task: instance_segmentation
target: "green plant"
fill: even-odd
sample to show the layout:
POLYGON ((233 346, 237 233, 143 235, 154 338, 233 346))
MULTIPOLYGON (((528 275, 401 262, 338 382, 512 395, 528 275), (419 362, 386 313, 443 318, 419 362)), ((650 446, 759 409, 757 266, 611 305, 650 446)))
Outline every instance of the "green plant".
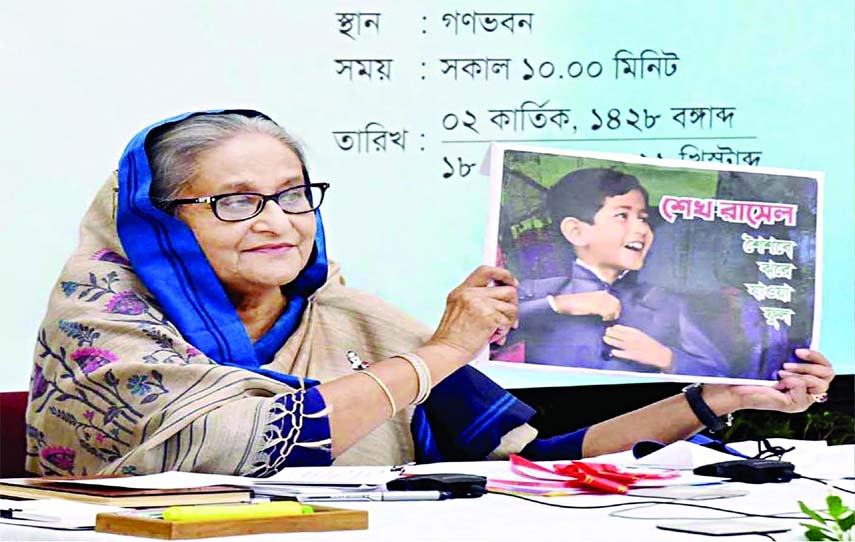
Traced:
POLYGON ((835 541, 854 541, 852 528, 855 523, 855 511, 843 504, 841 497, 832 494, 826 498, 827 508, 827 516, 809 508, 803 501, 798 501, 800 509, 816 523, 800 523, 807 528, 805 535, 807 540, 814 541, 830 540, 835 541))
POLYGON ((844 444, 851 444, 855 443, 855 423, 853 423, 853 415, 842 412, 833 410, 825 410, 817 412, 806 411, 806 421, 804 431, 805 438, 809 438, 812 440, 825 440, 829 445, 844 444))
POLYGON ((796 414, 790 414, 772 411, 741 411, 734 414, 733 425, 725 430, 723 434, 715 437, 725 442, 732 442, 762 438, 786 438, 806 440, 824 440, 830 445, 851 444, 855 443, 855 421, 852 414, 830 409, 816 405, 808 411, 796 414))
POLYGON ((792 426, 794 420, 792 415, 774 411, 741 411, 733 414, 733 424, 725 430, 719 438, 725 442, 732 442, 757 439, 758 438, 798 438, 792 426))

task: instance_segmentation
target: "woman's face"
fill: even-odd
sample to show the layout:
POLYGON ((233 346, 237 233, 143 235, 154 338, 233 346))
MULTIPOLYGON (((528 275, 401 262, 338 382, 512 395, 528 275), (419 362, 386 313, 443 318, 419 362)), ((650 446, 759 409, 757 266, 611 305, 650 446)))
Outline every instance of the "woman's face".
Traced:
MULTIPOLYGON (((250 219, 238 222, 224 222, 215 217, 209 204, 180 205, 178 215, 191 229, 216 274, 231 297, 243 298, 267 294, 294 280, 307 263, 312 251, 316 229, 315 217, 313 212, 297 215, 287 214, 272 201, 267 201, 261 213, 250 219)), ((300 159, 288 146, 266 134, 249 133, 239 135, 199 155, 197 160, 198 174, 181 194, 179 198, 193 198, 239 192, 273 194, 291 186, 305 184, 300 159)))

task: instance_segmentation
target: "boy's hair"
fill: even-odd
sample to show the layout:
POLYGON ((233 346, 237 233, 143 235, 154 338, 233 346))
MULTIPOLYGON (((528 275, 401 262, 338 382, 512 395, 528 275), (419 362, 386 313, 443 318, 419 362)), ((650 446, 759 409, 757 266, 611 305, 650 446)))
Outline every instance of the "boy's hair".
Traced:
POLYGON ((594 222, 594 216, 604 204, 606 198, 626 194, 633 190, 638 190, 643 195, 646 205, 649 205, 649 196, 645 188, 641 185, 636 177, 610 168, 588 168, 573 171, 562 178, 549 189, 546 198, 546 208, 554 224, 559 225, 564 218, 572 217, 590 224, 594 222))

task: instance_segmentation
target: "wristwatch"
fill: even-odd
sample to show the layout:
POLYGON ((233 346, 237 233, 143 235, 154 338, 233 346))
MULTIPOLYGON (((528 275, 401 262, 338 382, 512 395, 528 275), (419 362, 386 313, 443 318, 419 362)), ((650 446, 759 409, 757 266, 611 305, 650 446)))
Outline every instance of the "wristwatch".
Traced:
POLYGON ((707 427, 712 432, 718 432, 732 425, 732 416, 729 412, 725 417, 718 417, 703 399, 702 394, 702 384, 696 383, 687 386, 682 390, 693 412, 701 423, 707 427))

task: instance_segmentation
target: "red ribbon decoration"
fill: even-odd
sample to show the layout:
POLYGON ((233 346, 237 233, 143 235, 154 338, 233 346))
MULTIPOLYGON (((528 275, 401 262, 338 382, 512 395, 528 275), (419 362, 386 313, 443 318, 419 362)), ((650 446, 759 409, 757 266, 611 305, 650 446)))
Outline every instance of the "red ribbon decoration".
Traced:
POLYGON ((550 469, 528 460, 513 453, 510 457, 511 471, 523 477, 538 480, 537 482, 498 480, 495 482, 525 486, 560 489, 573 488, 587 488, 609 493, 626 494, 629 487, 639 480, 664 479, 679 477, 679 472, 671 471, 660 473, 643 473, 624 471, 611 464, 571 461, 570 463, 556 464, 550 469), (540 476, 526 471, 533 471, 539 474, 548 474, 548 477, 540 476))

